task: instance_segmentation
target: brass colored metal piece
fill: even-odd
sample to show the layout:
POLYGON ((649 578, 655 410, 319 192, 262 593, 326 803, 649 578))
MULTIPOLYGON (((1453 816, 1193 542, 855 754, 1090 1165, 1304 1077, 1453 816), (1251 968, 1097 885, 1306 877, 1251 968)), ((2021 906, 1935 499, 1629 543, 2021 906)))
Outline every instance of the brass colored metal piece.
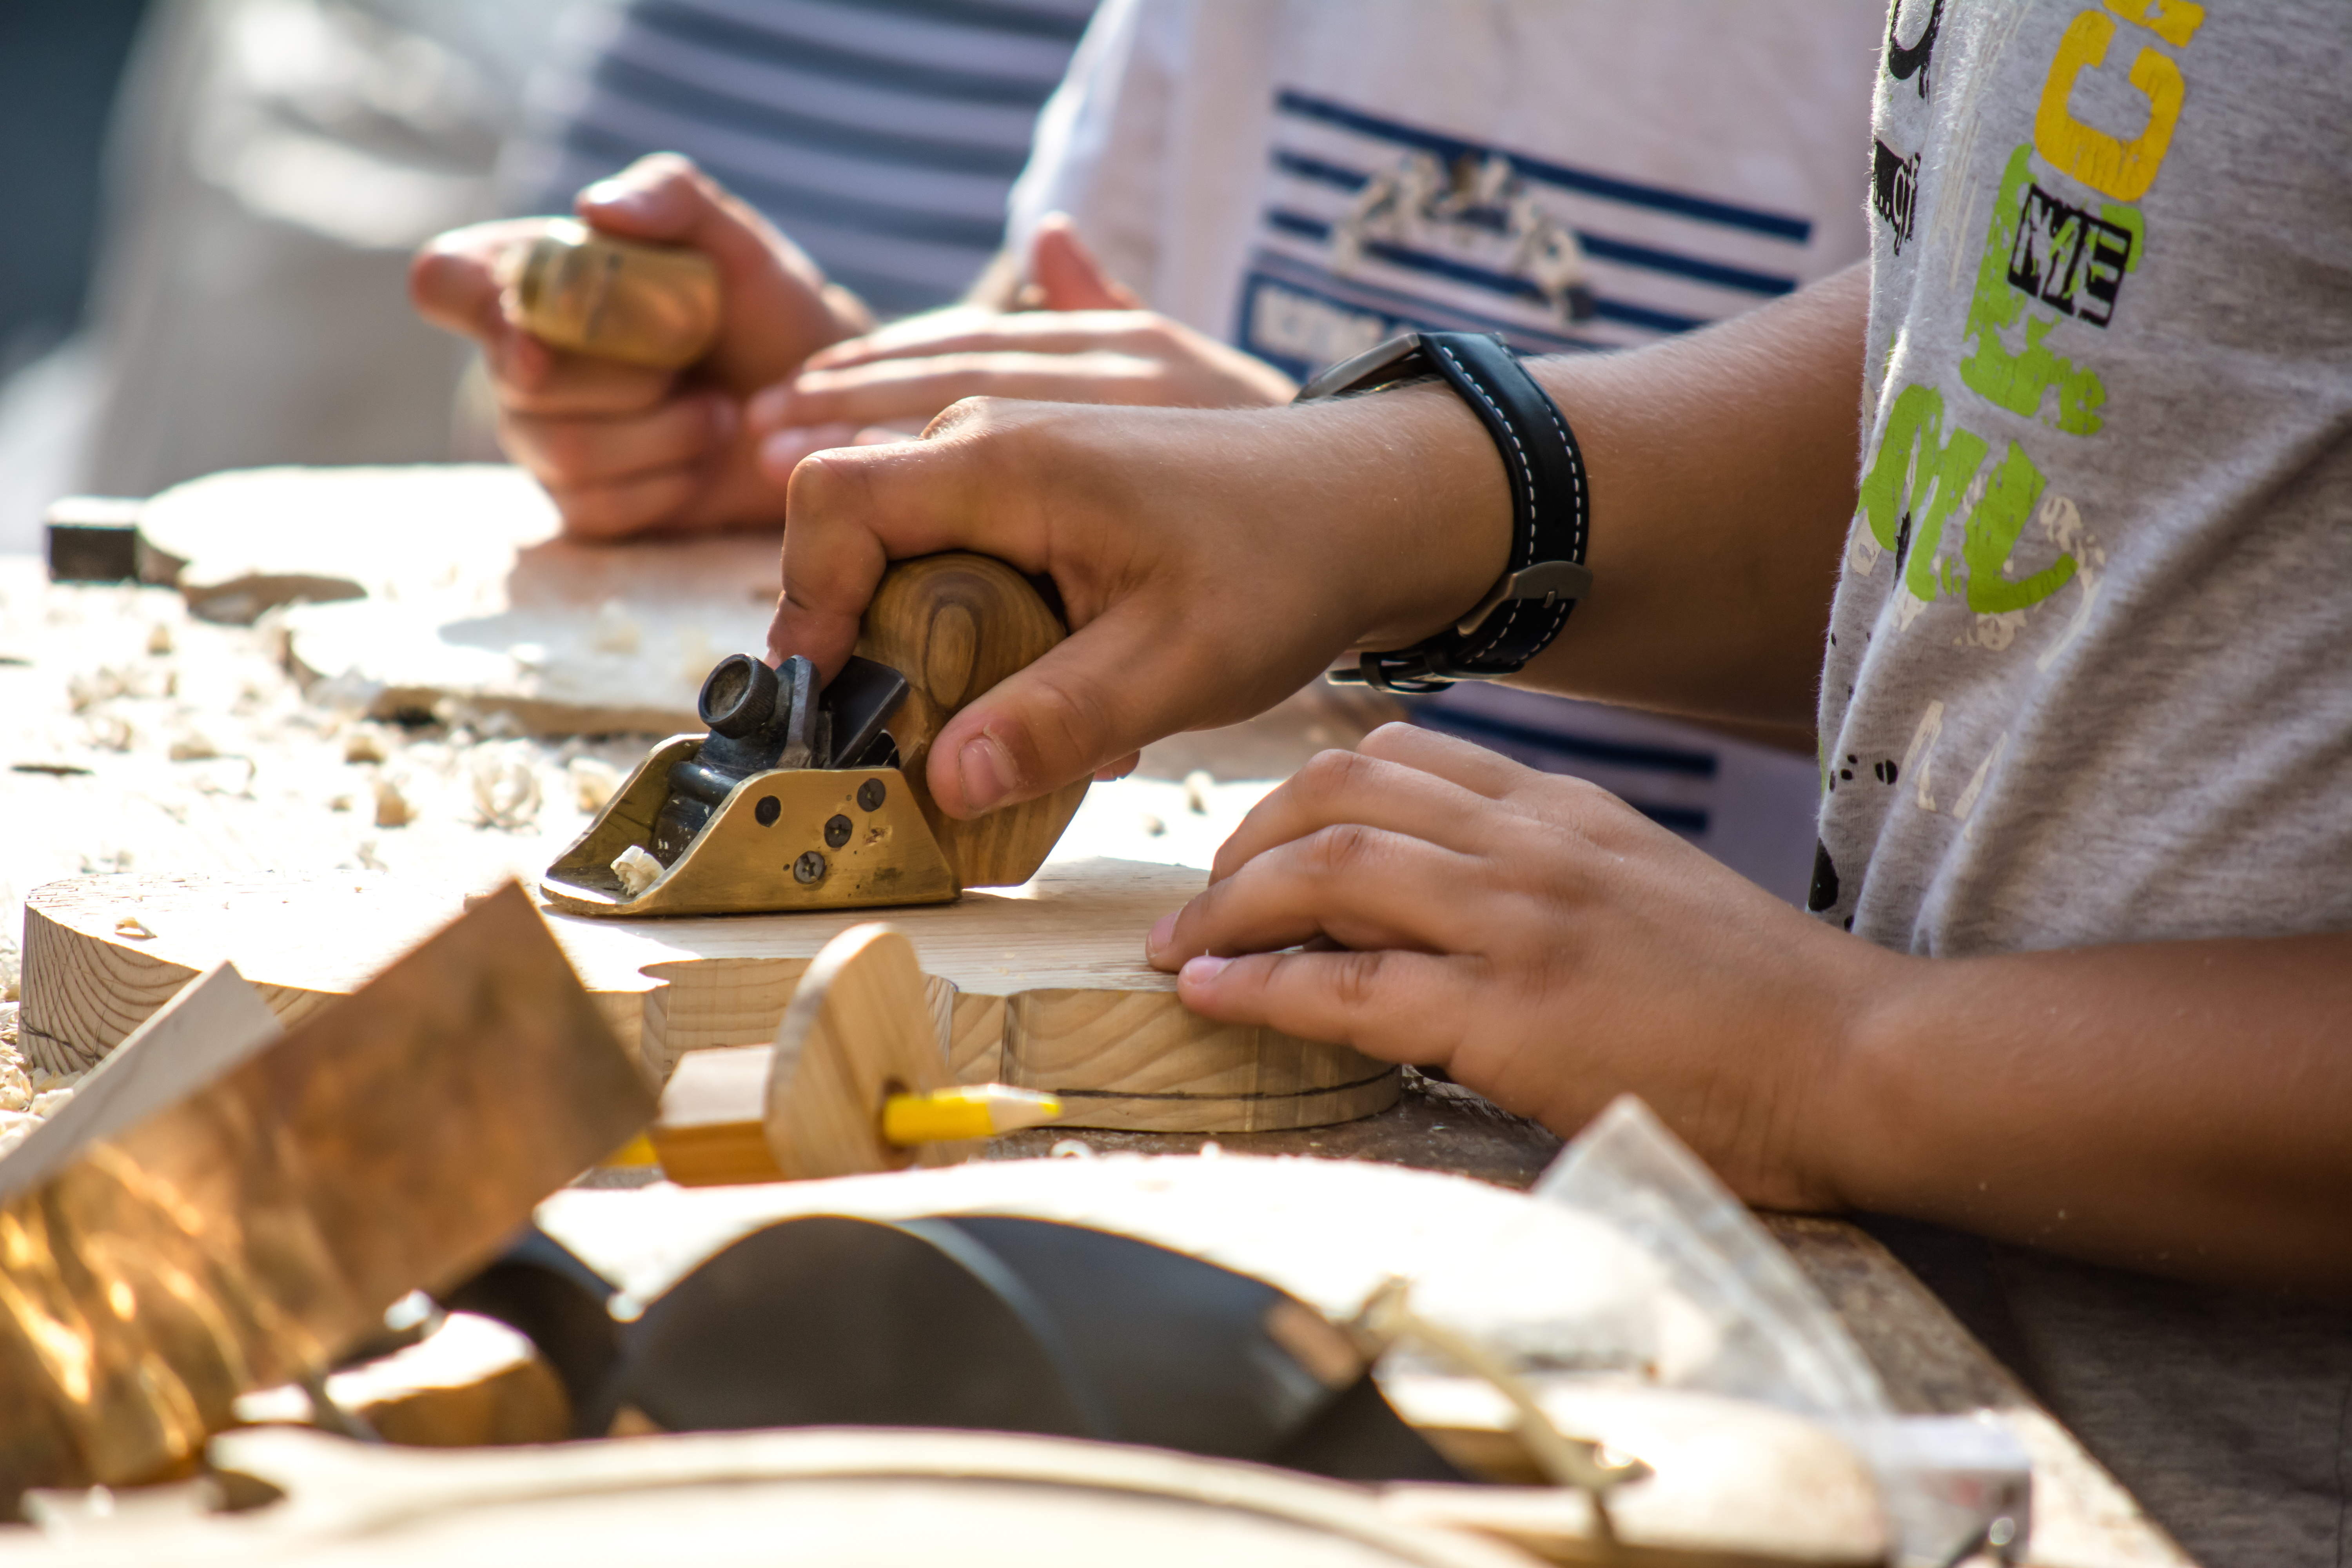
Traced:
POLYGON ((556 219, 513 260, 513 279, 502 297, 502 307, 510 321, 554 346, 604 358, 660 369, 678 369, 702 357, 714 339, 719 324, 720 300, 717 268, 698 250, 631 242, 595 233, 572 219, 556 219))
POLYGON ((625 894, 611 864, 628 847, 649 847, 668 786, 669 768, 698 754, 704 737, 687 733, 667 741, 648 753, 584 834, 551 866, 541 885, 548 904, 565 912, 598 916, 687 915, 852 908, 953 901, 961 890, 912 793, 896 769, 778 769, 753 774, 736 786, 674 863, 634 899, 625 894), (846 817, 852 830, 832 847, 829 822, 846 817), (860 801, 879 796, 872 808, 860 801))
POLYGON ((89 1149, 50 1180, 0 1206, 0 1508, 29 1487, 138 1482, 194 1455, 245 1390, 309 1377, 380 1329, 385 1308, 410 1289, 450 1286, 497 1253, 541 1199, 620 1144, 648 1120, 654 1108, 643 1082, 520 889, 509 884, 354 993, 201 1089, 89 1149))

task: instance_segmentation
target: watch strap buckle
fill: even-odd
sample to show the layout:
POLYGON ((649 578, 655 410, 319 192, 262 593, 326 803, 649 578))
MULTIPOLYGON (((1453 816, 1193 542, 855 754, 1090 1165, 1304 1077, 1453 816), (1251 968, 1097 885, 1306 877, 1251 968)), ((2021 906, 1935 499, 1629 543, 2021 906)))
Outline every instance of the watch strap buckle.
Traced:
POLYGON ((1455 624, 1455 630, 1465 637, 1473 637, 1491 616, 1507 603, 1538 601, 1547 610, 1560 602, 1579 603, 1590 595, 1594 574, 1580 563, 1563 560, 1536 562, 1518 572, 1505 574, 1473 609, 1455 624))

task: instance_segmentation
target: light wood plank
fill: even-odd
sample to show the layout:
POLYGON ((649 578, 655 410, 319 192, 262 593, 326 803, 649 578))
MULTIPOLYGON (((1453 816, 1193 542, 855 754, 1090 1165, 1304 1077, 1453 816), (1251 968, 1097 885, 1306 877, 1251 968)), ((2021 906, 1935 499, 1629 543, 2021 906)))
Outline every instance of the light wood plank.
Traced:
MULTIPOLYGON (((1349 1048, 1217 1024, 1182 1008, 1172 980, 1143 961, 1143 937, 1152 922, 1201 886, 1202 873, 1124 862, 1056 863, 1012 893, 969 893, 956 904, 889 910, 929 975, 954 987, 953 1016, 965 1071, 985 1061, 989 998, 1003 1002, 997 1065, 1006 1082, 1070 1096, 1072 1126, 1236 1131, 1322 1124, 1374 1112, 1395 1100, 1396 1070, 1349 1048)), ((457 912, 457 892, 399 879, 362 876, 209 880, 136 877, 70 880, 37 889, 26 906, 26 931, 39 956, 26 988, 24 1024, 54 1054, 93 1061, 194 972, 233 959, 283 1016, 349 991, 400 950, 457 912), (151 936, 130 937, 116 928, 132 911, 151 936)), ((771 1040, 805 967, 828 941, 877 911, 629 921, 548 915, 548 925, 607 1016, 635 1014, 648 1069, 665 1079, 683 1049, 771 1040)))

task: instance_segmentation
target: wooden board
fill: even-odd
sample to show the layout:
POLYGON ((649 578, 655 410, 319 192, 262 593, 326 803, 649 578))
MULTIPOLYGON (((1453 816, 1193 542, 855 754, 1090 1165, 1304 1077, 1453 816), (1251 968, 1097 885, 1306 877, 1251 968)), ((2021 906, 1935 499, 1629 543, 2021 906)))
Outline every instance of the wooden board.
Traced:
POLYGON ((283 1493, 284 1503, 207 1518, 194 1499, 101 1517, 74 1511, 66 1499, 42 1500, 55 1532, 0 1529, 10 1560, 42 1564, 435 1563, 437 1568, 505 1568, 521 1563, 626 1568, 650 1563, 735 1564, 787 1561, 803 1568, 862 1568, 873 1564, 971 1564, 974 1568, 1200 1568, 1208 1563, 1280 1563, 1294 1568, 1529 1568, 1534 1560, 1502 1542, 1386 1512, 1364 1489, 1263 1468, 1136 1447, 1017 1435, 845 1429, 683 1435, 456 1454, 363 1445, 280 1428, 230 1434, 215 1443, 211 1458, 260 1496, 283 1493))
MULTIPOLYGON (((1171 978, 1144 963, 1142 941, 1151 923, 1200 888, 1201 872, 1101 859, 1049 867, 1012 892, 971 892, 955 904, 896 910, 633 921, 549 916, 549 925, 615 1029, 635 1041, 650 1074, 665 1079, 681 1050, 772 1040, 803 971, 828 940, 856 923, 885 917, 912 940, 926 973, 954 987, 952 1037, 961 1077, 1054 1091, 1069 1104, 1068 1125, 1183 1131, 1251 1131, 1321 1125, 1374 1112, 1396 1100, 1397 1070, 1350 1050, 1262 1029, 1217 1024, 1182 1009, 1171 978)), ((278 879, 83 878, 38 889, 26 903, 24 1038, 28 1058, 82 1066, 97 1059, 199 971, 233 960, 283 1020, 294 1019, 352 988, 459 908, 458 890, 375 876, 278 879), (149 937, 117 929, 135 917, 149 937)))
POLYGON ((340 695, 379 718, 431 712, 442 705, 531 734, 696 730, 695 696, 711 666, 728 652, 761 650, 778 585, 780 533, 753 533, 599 544, 560 538, 554 507, 530 476, 509 467, 478 466, 234 470, 172 488, 144 506, 141 531, 152 545, 183 561, 178 585, 196 615, 241 624, 277 605, 297 604, 282 618, 288 660, 305 679, 338 681, 340 695))

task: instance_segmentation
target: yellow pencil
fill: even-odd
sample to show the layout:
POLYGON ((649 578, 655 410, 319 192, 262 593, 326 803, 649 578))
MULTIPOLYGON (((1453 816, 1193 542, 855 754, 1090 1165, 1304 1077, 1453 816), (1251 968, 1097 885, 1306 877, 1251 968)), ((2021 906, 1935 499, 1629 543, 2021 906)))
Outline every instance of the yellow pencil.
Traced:
POLYGON ((601 1163, 606 1168, 639 1168, 658 1166, 659 1161, 650 1139, 645 1132, 640 1132, 601 1163))
POLYGON ((1061 1101, 1050 1095, 998 1084, 985 1084, 919 1094, 889 1095, 883 1108, 882 1125, 884 1140, 896 1146, 987 1138, 1057 1121, 1064 1114, 1061 1101))

